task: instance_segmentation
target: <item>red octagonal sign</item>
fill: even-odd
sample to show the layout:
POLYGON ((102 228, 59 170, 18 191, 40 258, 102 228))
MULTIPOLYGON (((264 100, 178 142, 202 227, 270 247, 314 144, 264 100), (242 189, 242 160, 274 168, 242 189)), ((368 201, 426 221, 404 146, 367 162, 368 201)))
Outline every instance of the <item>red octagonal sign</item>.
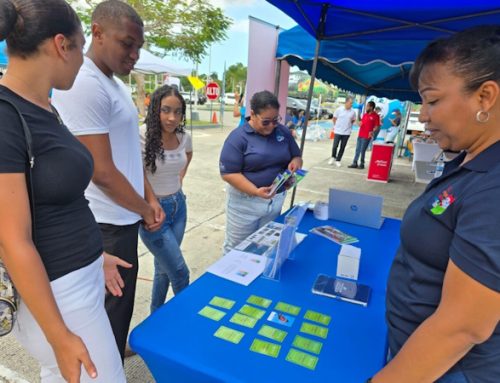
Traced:
POLYGON ((218 84, 214 82, 211 82, 207 84, 206 89, 206 95, 209 100, 216 100, 219 96, 220 92, 220 88, 218 84))

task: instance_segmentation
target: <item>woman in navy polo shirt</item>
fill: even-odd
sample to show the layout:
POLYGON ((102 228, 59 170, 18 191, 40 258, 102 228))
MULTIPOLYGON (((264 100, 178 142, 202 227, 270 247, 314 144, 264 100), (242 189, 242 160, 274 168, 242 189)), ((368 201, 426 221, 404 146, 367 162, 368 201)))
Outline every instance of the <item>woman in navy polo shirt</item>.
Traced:
POLYGON ((285 198, 285 192, 281 190, 274 194, 270 193, 272 183, 275 177, 287 168, 293 172, 301 168, 302 164, 300 150, 288 129, 280 123, 279 109, 280 105, 276 97, 269 90, 255 93, 250 102, 251 108, 250 120, 230 133, 225 142, 220 157, 220 172, 223 179, 227 182, 226 231, 224 246, 224 253, 228 252, 242 241, 249 235, 279 215, 285 198))
POLYGON ((411 76, 412 82, 422 96, 421 122, 426 123, 431 135, 445 151, 463 151, 460 155, 446 164, 443 174, 432 181, 421 196, 410 205, 403 219, 401 230, 401 243, 389 276, 387 296, 387 315, 390 351, 393 357, 389 364, 372 379, 374 383, 397 382, 500 383, 500 104, 500 25, 476 27, 431 43, 421 54, 415 63, 411 76))

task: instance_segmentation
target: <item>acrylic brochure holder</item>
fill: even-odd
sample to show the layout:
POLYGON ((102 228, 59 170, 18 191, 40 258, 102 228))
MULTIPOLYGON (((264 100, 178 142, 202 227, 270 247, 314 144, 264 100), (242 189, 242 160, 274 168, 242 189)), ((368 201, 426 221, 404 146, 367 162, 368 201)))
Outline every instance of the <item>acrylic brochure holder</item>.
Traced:
POLYGON ((296 234, 297 229, 306 211, 307 205, 295 205, 292 209, 285 217, 283 231, 282 229, 278 243, 274 251, 269 256, 263 274, 264 277, 278 281, 280 280, 281 268, 284 263, 288 258, 292 259, 291 254, 293 250, 297 245, 296 234))

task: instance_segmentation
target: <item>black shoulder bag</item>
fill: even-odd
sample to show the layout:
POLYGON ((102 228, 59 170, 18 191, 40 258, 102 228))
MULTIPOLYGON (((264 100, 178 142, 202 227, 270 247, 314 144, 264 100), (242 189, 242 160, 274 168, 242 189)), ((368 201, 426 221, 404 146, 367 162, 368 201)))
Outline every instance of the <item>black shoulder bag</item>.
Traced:
MULTIPOLYGON (((0 337, 9 334, 13 329, 16 318, 19 301, 19 296, 2 260, 0 258, 0 337)), ((35 237, 35 216, 34 195, 32 177, 32 170, 35 158, 32 151, 32 139, 31 134, 26 122, 16 105, 10 101, 0 96, 0 101, 9 104, 17 113, 21 122, 24 132, 26 144, 26 148, 28 159, 28 169, 26 172, 26 178, 31 209, 32 227, 32 233, 34 239, 35 237)))

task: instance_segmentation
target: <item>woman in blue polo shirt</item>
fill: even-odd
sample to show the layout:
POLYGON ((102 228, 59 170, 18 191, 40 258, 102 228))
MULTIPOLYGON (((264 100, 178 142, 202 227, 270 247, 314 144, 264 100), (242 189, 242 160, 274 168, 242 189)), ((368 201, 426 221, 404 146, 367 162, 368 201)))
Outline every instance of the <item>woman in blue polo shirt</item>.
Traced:
POLYGON ((500 85, 500 25, 476 27, 431 43, 421 54, 415 63, 411 76, 412 82, 422 96, 421 122, 426 123, 431 135, 445 151, 463 151, 460 155, 446 164, 443 174, 432 181, 421 196, 412 203, 405 214, 401 227, 401 243, 389 276, 387 296, 387 318, 389 330, 389 345, 393 360, 370 381, 377 383, 391 382, 490 383, 500 382, 500 85))
POLYGON ((249 235, 279 215, 285 198, 285 192, 281 190, 274 194, 270 193, 272 183, 275 177, 287 168, 293 172, 301 168, 302 164, 300 150, 288 129, 280 123, 279 110, 280 106, 276 97, 269 90, 255 93, 250 102, 251 109, 250 120, 238 129, 233 130, 226 139, 220 157, 220 172, 222 177, 227 183, 226 228, 224 247, 224 254, 237 245, 249 235))

